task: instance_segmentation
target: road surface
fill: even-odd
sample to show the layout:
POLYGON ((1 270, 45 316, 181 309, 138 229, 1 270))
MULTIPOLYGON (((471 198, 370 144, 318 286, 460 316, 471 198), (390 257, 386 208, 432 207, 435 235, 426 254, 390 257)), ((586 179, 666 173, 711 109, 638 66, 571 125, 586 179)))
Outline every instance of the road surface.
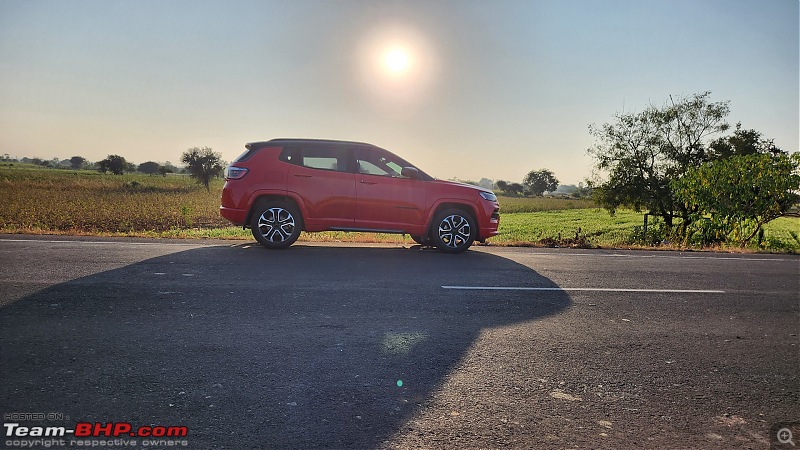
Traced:
MULTIPOLYGON (((766 448, 776 441, 774 428, 788 426, 800 440, 799 348, 800 260, 798 256, 626 251, 476 247, 459 256, 419 248, 387 245, 298 245, 284 251, 269 251, 247 242, 8 236, 0 236, 0 402, 5 424, 3 445, 11 449, 44 437, 20 436, 20 427, 75 427, 75 423, 127 423, 134 427, 184 426, 188 433, 171 443, 190 448, 624 448, 766 448)), ((113 437, 77 437, 66 433, 63 449, 73 440, 109 440, 113 437)), ((145 438, 124 434, 119 449, 145 438)))

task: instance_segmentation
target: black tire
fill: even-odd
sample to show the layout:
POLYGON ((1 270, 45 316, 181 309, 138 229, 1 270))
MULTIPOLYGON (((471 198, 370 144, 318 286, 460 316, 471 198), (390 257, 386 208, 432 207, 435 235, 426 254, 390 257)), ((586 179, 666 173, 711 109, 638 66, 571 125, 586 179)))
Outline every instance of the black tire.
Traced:
POLYGON ((432 244, 431 240, 429 236, 410 235, 413 241, 420 245, 425 246, 432 246, 432 244))
POLYGON ((430 235, 433 244, 441 251, 447 253, 461 253, 467 250, 471 245, 476 237, 477 229, 476 223, 472 215, 461 209, 447 209, 436 215, 432 224, 430 235))
POLYGON ((303 227, 303 223, 301 215, 295 206, 288 202, 277 200, 270 200, 259 203, 254 210, 251 221, 251 230, 254 237, 262 246, 271 249, 282 249, 291 246, 298 238, 303 227))

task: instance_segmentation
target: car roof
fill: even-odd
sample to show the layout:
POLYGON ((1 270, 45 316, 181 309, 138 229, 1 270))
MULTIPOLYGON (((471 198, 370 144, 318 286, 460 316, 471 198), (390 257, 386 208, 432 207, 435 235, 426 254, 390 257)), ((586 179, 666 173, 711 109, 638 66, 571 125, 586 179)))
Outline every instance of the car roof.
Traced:
POLYGON ((252 142, 247 144, 245 148, 252 149, 277 145, 281 146, 298 145, 331 145, 335 146, 344 145, 351 146, 355 145, 360 146, 378 148, 375 145, 361 142, 334 140, 316 139, 298 138, 280 138, 267 141, 252 142))
MULTIPOLYGON (((362 148, 366 148, 388 151, 372 144, 352 141, 330 140, 320 139, 298 138, 278 138, 267 141, 262 141, 252 142, 245 145, 249 152, 254 152, 265 147, 280 147, 306 145, 343 146, 356 146, 362 148)), ((417 169, 424 179, 429 181, 435 179, 418 168, 417 169)))

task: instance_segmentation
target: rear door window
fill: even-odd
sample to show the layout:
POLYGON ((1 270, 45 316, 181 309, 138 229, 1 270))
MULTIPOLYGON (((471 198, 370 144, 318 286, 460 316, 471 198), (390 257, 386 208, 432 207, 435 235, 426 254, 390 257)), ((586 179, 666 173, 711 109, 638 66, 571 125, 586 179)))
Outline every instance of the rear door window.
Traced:
POLYGON ((349 167, 349 150, 342 147, 304 147, 302 148, 284 149, 280 159, 293 164, 313 169, 337 171, 340 172, 350 172, 349 167))

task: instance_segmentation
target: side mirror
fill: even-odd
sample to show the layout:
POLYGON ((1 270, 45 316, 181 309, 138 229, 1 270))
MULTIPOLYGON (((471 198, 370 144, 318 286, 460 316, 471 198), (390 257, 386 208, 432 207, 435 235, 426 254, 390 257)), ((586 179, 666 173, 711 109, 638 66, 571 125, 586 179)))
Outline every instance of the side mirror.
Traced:
POLYGON ((420 180, 422 179, 422 177, 418 169, 417 169, 413 167, 404 167, 401 171, 401 175, 404 177, 420 180))

